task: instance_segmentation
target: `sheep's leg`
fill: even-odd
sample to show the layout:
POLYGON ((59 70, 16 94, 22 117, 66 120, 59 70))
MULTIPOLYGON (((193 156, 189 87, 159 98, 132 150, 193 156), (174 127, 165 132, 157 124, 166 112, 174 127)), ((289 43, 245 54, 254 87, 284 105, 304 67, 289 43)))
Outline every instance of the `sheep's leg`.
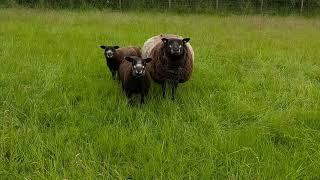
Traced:
POLYGON ((128 101, 129 106, 130 105, 133 105, 132 93, 131 92, 127 92, 129 93, 126 93, 128 101))
POLYGON ((112 79, 115 80, 116 76, 116 71, 112 71, 111 74, 112 72, 112 79))
POLYGON ((172 100, 175 100, 175 95, 178 83, 177 81, 173 80, 171 82, 171 89, 172 93, 171 91, 172 95, 172 100))
POLYGON ((142 92, 141 97, 141 99, 140 104, 144 104, 144 94, 142 92))
POLYGON ((162 86, 162 96, 165 97, 166 91, 166 81, 163 81, 162 86))
POLYGON ((175 90, 174 81, 171 81, 171 95, 172 95, 171 99, 174 100, 175 100, 175 90))

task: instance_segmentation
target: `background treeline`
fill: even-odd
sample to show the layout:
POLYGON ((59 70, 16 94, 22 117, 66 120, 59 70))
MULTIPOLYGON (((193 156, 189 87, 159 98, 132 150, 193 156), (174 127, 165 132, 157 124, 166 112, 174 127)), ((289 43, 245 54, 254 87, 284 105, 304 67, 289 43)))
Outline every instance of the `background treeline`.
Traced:
POLYGON ((219 12, 250 13, 315 13, 320 14, 320 0, 1 0, 0 2, 3 6, 12 7, 18 6, 48 8, 92 8, 107 9, 130 10, 160 10, 182 12, 195 12, 199 13, 204 12, 208 13, 213 12, 219 12))

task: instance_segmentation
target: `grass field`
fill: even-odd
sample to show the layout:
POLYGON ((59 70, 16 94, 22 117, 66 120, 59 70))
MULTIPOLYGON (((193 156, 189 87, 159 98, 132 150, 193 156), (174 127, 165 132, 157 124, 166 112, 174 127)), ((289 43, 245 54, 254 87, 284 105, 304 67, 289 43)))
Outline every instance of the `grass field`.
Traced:
POLYGON ((134 179, 302 179, 320 179, 320 18, 243 16, 177 15, 173 14, 125 13, 102 11, 86 11, 11 9, 0 9, 0 179, 124 179, 130 177, 134 179), (127 106, 126 98, 121 91, 118 82, 112 80, 99 45, 142 45, 147 38, 160 33, 173 33, 191 38, 191 43, 195 51, 195 63, 193 75, 190 81, 179 85, 175 102, 161 96, 161 87, 154 83, 144 106, 127 106))

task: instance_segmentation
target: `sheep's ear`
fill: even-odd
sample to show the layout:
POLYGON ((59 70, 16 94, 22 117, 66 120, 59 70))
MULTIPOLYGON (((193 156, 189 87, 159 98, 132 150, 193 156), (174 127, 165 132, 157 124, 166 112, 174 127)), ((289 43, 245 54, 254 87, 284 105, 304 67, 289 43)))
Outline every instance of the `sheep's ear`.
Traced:
POLYGON ((167 38, 163 38, 161 39, 164 44, 165 44, 169 41, 168 40, 167 38))
POLYGON ((126 60, 130 62, 133 62, 135 60, 131 57, 126 56, 125 59, 126 60))
POLYGON ((186 43, 190 41, 190 38, 185 38, 182 40, 184 44, 185 43, 186 43))
POLYGON ((105 45, 101 45, 100 48, 102 49, 106 49, 106 46, 105 45))
POLYGON ((118 49, 120 47, 118 46, 114 46, 114 49, 118 49))
POLYGON ((153 58, 147 58, 143 60, 147 63, 148 63, 153 60, 151 59, 153 58))

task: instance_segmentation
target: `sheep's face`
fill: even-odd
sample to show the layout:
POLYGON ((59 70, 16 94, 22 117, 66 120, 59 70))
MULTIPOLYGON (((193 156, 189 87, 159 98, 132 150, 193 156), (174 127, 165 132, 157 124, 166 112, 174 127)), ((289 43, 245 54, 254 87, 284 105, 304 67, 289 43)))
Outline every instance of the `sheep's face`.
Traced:
POLYGON ((106 58, 114 58, 116 51, 117 48, 118 50, 119 46, 108 46, 102 45, 100 46, 103 50, 104 48, 104 53, 106 58))
POLYGON ((126 60, 132 63, 132 75, 135 77, 140 77, 145 75, 146 65, 147 63, 151 61, 151 58, 142 59, 142 58, 135 56, 131 56, 129 57, 125 57, 126 60))
POLYGON ((190 38, 178 39, 177 38, 173 39, 162 38, 162 42, 164 43, 165 50, 167 55, 176 57, 180 57, 184 55, 185 51, 186 43, 189 42, 190 38))

